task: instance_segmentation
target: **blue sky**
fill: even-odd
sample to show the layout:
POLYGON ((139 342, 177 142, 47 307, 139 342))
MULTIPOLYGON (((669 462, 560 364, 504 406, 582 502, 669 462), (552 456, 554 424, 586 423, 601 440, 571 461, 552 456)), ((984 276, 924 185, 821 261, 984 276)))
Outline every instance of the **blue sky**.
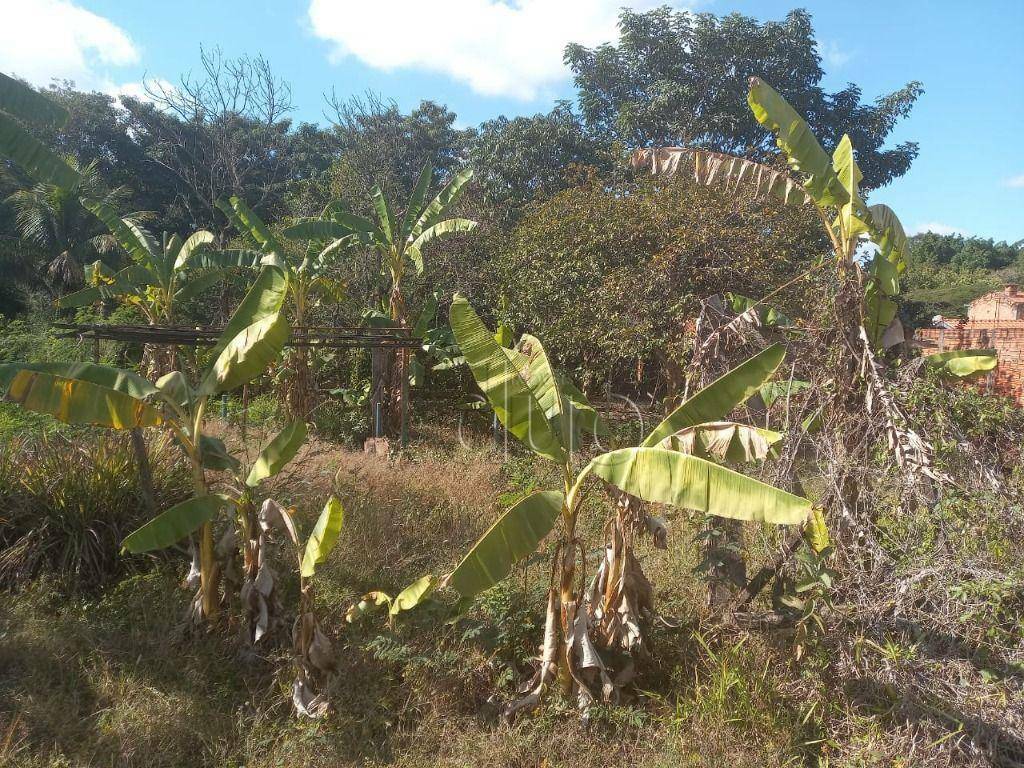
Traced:
MULTIPOLYGON (((323 122, 323 94, 333 88, 342 96, 374 91, 408 109, 424 98, 444 103, 457 113, 461 125, 474 125, 493 116, 545 112, 557 98, 573 98, 572 81, 560 63, 560 48, 569 40, 590 44, 614 38, 615 13, 622 4, 643 9, 660 3, 595 0, 221 0, 0 0, 0 69, 45 84, 52 77, 74 78, 80 87, 139 94, 143 77, 173 80, 198 64, 199 45, 218 45, 229 55, 261 53, 292 86, 297 118, 323 122)), ((1012 241, 1024 238, 1024 89, 1021 48, 1024 37, 1024 2, 1018 0, 858 2, 706 0, 673 4, 721 14, 738 11, 763 19, 777 19, 796 6, 810 9, 823 53, 827 87, 837 88, 853 80, 869 99, 917 78, 926 89, 911 117, 900 125, 892 140, 918 140, 922 152, 907 176, 873 195, 873 201, 891 204, 909 230, 957 231, 1012 241)))

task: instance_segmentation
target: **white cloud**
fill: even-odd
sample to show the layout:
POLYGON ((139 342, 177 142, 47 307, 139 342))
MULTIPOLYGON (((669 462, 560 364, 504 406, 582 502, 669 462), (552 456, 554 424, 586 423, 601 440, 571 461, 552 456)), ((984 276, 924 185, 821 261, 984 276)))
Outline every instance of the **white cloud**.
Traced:
POLYGON ((388 71, 404 68, 417 68, 449 76, 485 96, 508 96, 526 101, 548 95, 570 75, 562 60, 564 45, 575 41, 590 46, 617 39, 617 17, 622 6, 643 10, 662 4, 663 0, 489 0, 309 0, 308 17, 314 35, 333 43, 331 58, 333 62, 350 55, 372 67, 388 71))
POLYGON ((74 80, 80 89, 103 88, 109 81, 108 68, 136 64, 140 57, 139 50, 125 31, 109 20, 82 8, 67 0, 0 0, 0 71, 23 78, 37 85, 48 85, 53 78, 74 80))
POLYGON ((852 54, 843 50, 837 42, 833 41, 823 41, 818 43, 818 51, 824 62, 831 68, 840 68, 852 58, 852 54))
POLYGON ((909 231, 909 235, 914 235, 929 232, 940 235, 958 235, 967 236, 971 235, 968 231, 954 226, 939 222, 926 222, 918 224, 909 231))
POLYGON ((117 98, 124 96, 132 97, 141 101, 153 103, 154 100, 149 91, 155 91, 159 96, 161 91, 169 93, 178 90, 174 84, 162 78, 149 78, 144 81, 127 82, 119 84, 109 81, 102 86, 100 90, 117 98))
POLYGON ((1004 182, 1005 186, 1011 188, 1024 188, 1024 173, 1019 175, 1015 176, 1008 179, 1004 182))

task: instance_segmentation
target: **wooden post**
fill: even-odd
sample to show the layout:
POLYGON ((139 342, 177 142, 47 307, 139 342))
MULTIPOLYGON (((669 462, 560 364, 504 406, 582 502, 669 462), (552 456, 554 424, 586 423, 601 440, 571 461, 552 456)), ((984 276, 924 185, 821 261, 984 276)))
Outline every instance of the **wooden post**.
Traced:
MULTIPOLYGON (((401 392, 400 407, 401 411, 400 418, 400 435, 401 445, 403 448, 407 447, 408 441, 409 413, 409 370, 407 366, 403 364, 402 371, 401 392)), ((404 358, 408 358, 408 350, 403 348, 402 353, 404 358)))

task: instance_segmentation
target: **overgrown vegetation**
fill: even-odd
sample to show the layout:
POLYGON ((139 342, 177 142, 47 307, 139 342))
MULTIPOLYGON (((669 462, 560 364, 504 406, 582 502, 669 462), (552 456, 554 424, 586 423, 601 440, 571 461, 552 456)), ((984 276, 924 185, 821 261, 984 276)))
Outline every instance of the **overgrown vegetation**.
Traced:
POLYGON ((456 131, 452 112, 426 102, 409 116, 377 101, 331 101, 334 129, 289 124, 290 92, 263 59, 202 53, 203 72, 114 113, 109 102, 64 88, 42 93, 0 74, 0 149, 10 193, 0 226, 11 286, 3 290, 0 374, 0 758, 5 764, 248 765, 1017 765, 1024 761, 1024 627, 1021 411, 964 384, 999 364, 991 349, 918 355, 901 324, 1019 269, 1019 245, 906 235, 896 213, 867 193, 908 170, 917 145, 883 146, 922 90, 916 82, 866 107, 856 86, 827 95, 808 15, 795 11, 779 24, 666 10, 622 14, 619 45, 566 49, 581 101, 548 114, 456 131), (200 325, 207 348, 83 342, 48 326, 74 309, 76 319, 103 324, 200 325), (418 387, 412 441, 384 455, 351 451, 382 407, 391 435, 411 385, 418 387), (348 325, 353 340, 407 334, 419 349, 329 350, 291 329, 348 325), (151 236, 149 224, 194 235, 151 236), (155 184, 140 162, 169 172, 155 184), (493 333, 463 293, 498 325, 493 333), (103 136, 103 161, 87 149, 103 136))

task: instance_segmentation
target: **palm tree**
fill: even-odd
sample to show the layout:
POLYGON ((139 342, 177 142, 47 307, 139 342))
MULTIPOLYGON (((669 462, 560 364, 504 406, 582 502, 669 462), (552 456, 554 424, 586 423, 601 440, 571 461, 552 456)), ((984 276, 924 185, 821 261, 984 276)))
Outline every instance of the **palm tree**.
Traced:
POLYGON ((21 239, 31 247, 38 249, 46 265, 46 271, 54 293, 59 294, 83 284, 84 266, 99 258, 116 252, 118 245, 114 237, 104 230, 102 223, 83 207, 79 197, 93 198, 112 208, 119 208, 129 199, 130 191, 124 185, 109 190, 100 178, 95 161, 83 166, 71 155, 62 160, 82 178, 77 188, 71 189, 42 181, 15 192, 5 199, 16 212, 15 225, 21 239))

